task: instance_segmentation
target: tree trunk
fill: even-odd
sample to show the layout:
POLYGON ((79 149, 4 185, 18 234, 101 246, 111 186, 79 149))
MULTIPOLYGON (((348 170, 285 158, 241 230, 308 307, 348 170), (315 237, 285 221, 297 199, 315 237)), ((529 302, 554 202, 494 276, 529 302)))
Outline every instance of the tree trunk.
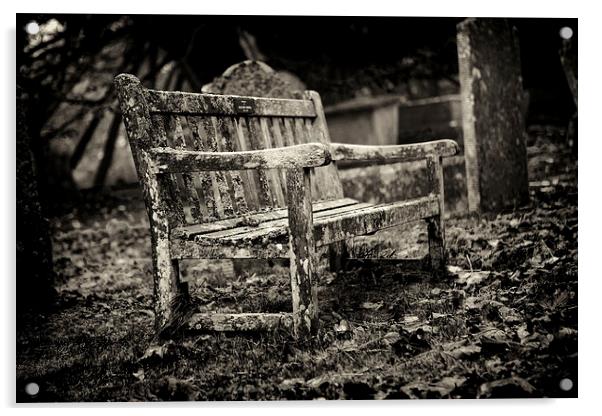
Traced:
POLYGON ((16 158, 17 235, 17 305, 19 309, 31 307, 40 307, 48 304, 52 299, 55 292, 53 288, 54 278, 52 266, 52 255, 50 235, 48 222, 43 213, 38 186, 38 179, 32 149, 30 126, 28 122, 28 98, 21 88, 17 87, 17 131, 16 158))

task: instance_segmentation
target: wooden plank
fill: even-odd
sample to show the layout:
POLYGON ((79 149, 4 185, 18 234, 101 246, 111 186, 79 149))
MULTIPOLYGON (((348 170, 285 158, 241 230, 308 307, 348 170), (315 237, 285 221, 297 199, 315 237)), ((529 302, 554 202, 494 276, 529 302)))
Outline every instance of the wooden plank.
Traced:
MULTIPOLYGON (((428 196, 412 200, 394 203, 376 205, 364 203, 322 211, 313 216, 316 246, 322 246, 357 236, 371 233, 386 228, 435 216, 439 213, 439 204, 437 196, 428 196)), ((235 228, 196 236, 195 241, 207 245, 216 245, 220 244, 238 246, 264 245, 270 242, 283 242, 288 232, 287 219, 280 219, 262 223, 256 226, 235 228)))
MULTIPOLYGON (((258 194, 256 186, 257 182, 256 178, 257 172, 245 170, 241 172, 243 189, 248 209, 252 211, 257 211, 260 207, 258 194)), ((234 119, 236 134, 235 138, 236 148, 237 151, 245 151, 249 150, 248 141, 245 134, 245 130, 248 132, 246 120, 244 117, 234 119)))
POLYGON ((196 313, 192 315, 187 323, 188 328, 197 331, 233 331, 237 332, 258 331, 271 331, 282 328, 287 330, 293 326, 292 313, 241 313, 237 314, 219 313, 196 313))
MULTIPOLYGON (((223 176, 223 172, 217 172, 212 169, 208 169, 206 182, 208 187, 205 191, 211 200, 215 218, 220 219, 224 218, 226 210, 222 199, 222 195, 227 193, 227 182, 223 176)), ((199 130, 202 141, 202 148, 205 154, 213 155, 218 152, 217 142, 215 128, 214 124, 210 117, 202 117, 199 121, 199 130)), ((193 171, 195 169, 185 169, 193 171)))
MULTIPOLYGON (((180 193, 178 186, 176 174, 171 174, 169 175, 163 175, 159 180, 165 188, 168 196, 166 200, 164 201, 167 207, 166 214, 171 227, 177 227, 186 224, 180 193)), ((152 146, 167 146, 167 135, 164 128, 164 121, 162 116, 158 115, 153 115, 151 118, 151 122, 152 146)))
MULTIPOLYGON (((259 198, 262 207, 266 208, 273 207, 273 199, 269 183, 267 172, 263 169, 257 171, 259 198)), ((248 140, 250 149, 255 150, 265 149, 263 142, 260 138, 260 128, 258 119, 254 117, 247 118, 248 133, 249 131, 248 140)))
MULTIPOLYGON (((236 211, 239 215, 248 213, 248 208, 245 196, 240 172, 235 171, 227 172, 230 177, 233 204, 235 204, 236 211)), ((231 152, 235 151, 234 142, 235 144, 237 133, 235 124, 233 118, 224 119, 221 125, 222 151, 231 152)))
MULTIPOLYGON (((312 143, 282 148, 257 150, 240 152, 202 152, 186 150, 179 150, 168 148, 154 148, 149 151, 155 161, 154 172, 158 173, 206 171, 260 169, 260 172, 269 169, 292 169, 306 167, 314 167, 323 166, 331 162, 328 147, 318 143, 312 143)), ((265 179, 266 193, 271 194, 266 175, 265 179)))
MULTIPOLYGON (((273 199, 273 206, 281 207, 285 207, 285 199, 281 181, 280 171, 272 169, 266 173, 270 181, 271 192, 273 199)), ((274 148, 272 139, 268 123, 268 119, 264 117, 259 119, 260 127, 265 149, 274 148)))
MULTIPOLYGON (((288 214, 287 208, 264 212, 256 213, 241 217, 207 223, 191 225, 173 229, 172 232, 172 238, 180 238, 189 239, 196 235, 231 229, 242 226, 251 224, 254 226, 258 226, 263 223, 269 221, 287 218, 288 214)), ((313 203, 313 210, 316 215, 324 211, 352 205, 357 205, 359 201, 349 198, 342 198, 344 199, 313 203)))
MULTIPOLYGON (((188 222, 193 223, 197 223, 201 221, 200 208, 199 201, 194 184, 193 178, 190 173, 182 173, 181 176, 182 186, 180 194, 181 196, 181 200, 186 202, 190 210, 190 218, 188 222)), ((185 140, 181 122, 179 116, 163 116, 164 126, 166 131, 169 145, 176 149, 180 149, 182 151, 186 151, 187 146, 185 140)))
MULTIPOLYGON (((284 218, 266 221, 256 225, 239 227, 221 231, 208 233, 205 234, 200 238, 209 240, 211 239, 216 240, 229 241, 233 243, 242 240, 252 241, 256 239, 263 239, 268 229, 275 233, 280 232, 284 234, 288 225, 288 218, 284 218)), ((328 217, 337 216, 345 213, 355 211, 373 206, 375 204, 365 203, 359 203, 351 205, 347 205, 317 212, 314 211, 314 222, 328 217)))
POLYGON ((313 224, 313 217, 311 187, 310 179, 311 175, 311 167, 302 169, 292 169, 287 172, 288 206, 290 261, 290 274, 293 309, 293 324, 295 336, 301 337, 317 333, 318 322, 317 277, 315 276, 316 258, 313 224))
MULTIPOLYGON (((217 171, 214 173, 220 197, 221 204, 223 211, 222 218, 231 217, 234 213, 232 199, 230 193, 230 186, 225 172, 217 171)), ((206 138, 209 142, 210 147, 212 152, 224 151, 225 143, 230 139, 224 135, 225 126, 223 117, 210 117, 212 128, 212 130, 206 138)), ((227 154, 230 151, 226 151, 227 154)))
POLYGON ((296 144, 295 142, 294 127, 293 129, 294 124, 293 120, 289 118, 283 118, 282 120, 284 128, 283 133, 283 137, 285 146, 292 146, 296 144))
POLYGON ((301 117, 316 117, 313 102, 306 100, 248 97, 229 95, 200 94, 168 91, 147 90, 147 97, 150 113, 161 113, 191 115, 203 115, 208 116, 217 115, 240 116, 301 117))
POLYGON ((242 246, 213 244, 204 244, 196 241, 177 239, 172 239, 170 245, 171 259, 232 259, 236 258, 263 259, 281 259, 289 257, 289 248, 285 236, 281 242, 277 242, 264 245, 254 245, 242 246))
POLYGON ((145 96, 144 89, 137 78, 131 75, 122 74, 115 78, 116 89, 132 152, 142 188, 150 224, 154 289, 155 326, 158 332, 172 319, 177 300, 183 298, 184 292, 180 283, 177 265, 171 258, 169 237, 170 225, 166 211, 168 207, 165 203, 166 192, 161 180, 151 173, 148 165, 149 161, 145 155, 145 150, 152 146, 150 140, 152 133, 149 129, 152 124, 145 96))
POLYGON ((294 118, 296 119, 292 119, 292 123, 294 131, 294 143, 298 145, 298 144, 302 144, 309 143, 309 141, 306 135, 306 131, 305 127, 304 120, 299 118, 294 118))
POLYGON ((454 155, 458 152, 459 148, 456 142, 452 140, 438 140, 428 142, 405 145, 386 145, 382 146, 360 145, 355 145, 340 143, 332 143, 330 147, 333 160, 338 161, 367 161, 373 164, 404 162, 425 159, 432 155, 436 155, 445 157, 454 155))
MULTIPOLYGON (((321 183, 325 182, 329 186, 319 188, 319 194, 313 196, 317 199, 338 199, 344 196, 342 185, 336 165, 334 163, 329 166, 316 169, 317 182, 321 183)), ((316 117, 312 122, 312 140, 316 140, 322 143, 330 146, 331 139, 325 116, 322 102, 319 94, 315 91, 305 91, 304 98, 312 101, 316 112, 316 117)))
MULTIPOLYGON (((271 118, 271 122, 270 124, 272 134, 270 135, 273 139, 273 147, 279 148, 286 146, 284 138, 282 134, 282 118, 271 118)), ((279 170, 280 180, 280 184, 282 189, 282 193, 285 198, 286 196, 286 173, 284 169, 279 170)))
MULTIPOLYGON (((329 193, 332 183, 327 176, 328 170, 323 169, 313 170, 311 179, 312 187, 312 194, 315 200, 326 199, 330 199, 324 196, 329 193)), ((305 137, 308 142, 316 142, 315 132, 313 119, 305 119, 303 122, 305 137)))
MULTIPOLYGON (((200 207, 201 215, 205 221, 209 221, 213 219, 217 218, 213 196, 211 189, 211 179, 208 172, 195 172, 193 177, 197 191, 200 207)), ((200 151, 204 149, 201 135, 203 131, 199 125, 198 117, 190 116, 187 119, 192 135, 192 148, 195 150, 200 151)))
MULTIPOLYGON (((305 120, 300 118, 296 118, 292 120, 294 132, 294 142, 296 145, 308 143, 312 141, 307 133, 308 133, 307 128, 306 130, 305 120)), ((311 177, 312 195, 317 196, 319 193, 315 180, 315 171, 311 171, 311 177)), ((318 196, 316 199, 320 199, 318 196)), ((320 185, 324 186, 322 183, 320 185)))
POLYGON ((374 206, 343 214, 339 216, 329 217, 322 220, 317 220, 315 224, 315 240, 317 246, 327 245, 333 242, 347 239, 356 236, 369 234, 379 230, 437 215, 439 211, 439 205, 436 197, 429 196, 412 200, 374 206))
POLYGON ((444 214, 444 188, 442 162, 442 157, 429 157, 427 160, 427 178, 429 185, 431 195, 437 198, 439 209, 439 214, 427 219, 427 223, 429 247, 429 254, 431 265, 434 271, 439 272, 443 272, 445 268, 445 234, 443 218, 444 214))

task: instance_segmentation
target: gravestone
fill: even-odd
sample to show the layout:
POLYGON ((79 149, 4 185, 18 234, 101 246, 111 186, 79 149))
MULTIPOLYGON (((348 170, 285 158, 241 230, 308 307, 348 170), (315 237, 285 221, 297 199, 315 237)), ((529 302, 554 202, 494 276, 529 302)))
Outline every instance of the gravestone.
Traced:
POLYGON ((507 19, 481 19, 469 18, 458 24, 457 41, 462 102, 462 117, 469 211, 498 211, 508 208, 514 208, 529 202, 525 123, 522 111, 524 97, 522 83, 520 56, 517 34, 507 19))

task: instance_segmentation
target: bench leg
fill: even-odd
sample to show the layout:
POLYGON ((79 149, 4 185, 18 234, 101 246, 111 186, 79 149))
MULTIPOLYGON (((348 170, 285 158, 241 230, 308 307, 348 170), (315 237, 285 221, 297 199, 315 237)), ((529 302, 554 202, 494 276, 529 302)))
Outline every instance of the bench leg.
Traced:
POLYGON ((438 274, 444 271, 445 265, 445 252, 443 230, 441 218, 440 216, 436 216, 427 219, 429 254, 429 260, 432 271, 438 274))
POLYGON ((293 321, 295 336, 300 337, 316 334, 318 323, 317 280, 315 275, 316 259, 316 251, 313 233, 313 220, 310 177, 310 169, 292 169, 287 172, 288 215, 289 225, 290 273, 293 309, 293 321))
POLYGON ((428 227, 429 257, 432 270, 436 275, 443 274, 445 267, 445 233, 443 220, 444 214, 444 190, 443 175, 442 158, 438 156, 431 156, 426 159, 427 174, 430 190, 430 194, 438 196, 439 206, 439 215, 426 219, 428 227))
POLYGON ((329 266, 330 272, 335 273, 342 271, 346 267, 346 263, 349 258, 349 254, 346 241, 339 241, 329 245, 328 248, 329 262, 329 266))
POLYGON ((182 297, 187 296, 187 285, 180 282, 179 275, 179 265, 177 260, 172 260, 169 254, 168 245, 168 241, 164 241, 153 245, 154 294, 155 318, 155 325, 158 333, 162 331, 174 318, 174 312, 178 303, 183 301, 182 297))

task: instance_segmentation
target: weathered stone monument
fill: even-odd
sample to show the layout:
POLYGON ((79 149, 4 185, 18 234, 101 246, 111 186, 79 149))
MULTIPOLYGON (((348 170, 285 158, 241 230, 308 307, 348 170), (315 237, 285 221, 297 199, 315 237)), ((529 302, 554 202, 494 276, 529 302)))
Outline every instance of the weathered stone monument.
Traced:
POLYGON ((483 19, 469 18, 458 24, 457 41, 462 102, 462 116, 468 197, 468 207, 470 211, 497 211, 522 205, 529 201, 525 123, 522 110, 523 94, 519 46, 516 32, 507 19, 483 19))

